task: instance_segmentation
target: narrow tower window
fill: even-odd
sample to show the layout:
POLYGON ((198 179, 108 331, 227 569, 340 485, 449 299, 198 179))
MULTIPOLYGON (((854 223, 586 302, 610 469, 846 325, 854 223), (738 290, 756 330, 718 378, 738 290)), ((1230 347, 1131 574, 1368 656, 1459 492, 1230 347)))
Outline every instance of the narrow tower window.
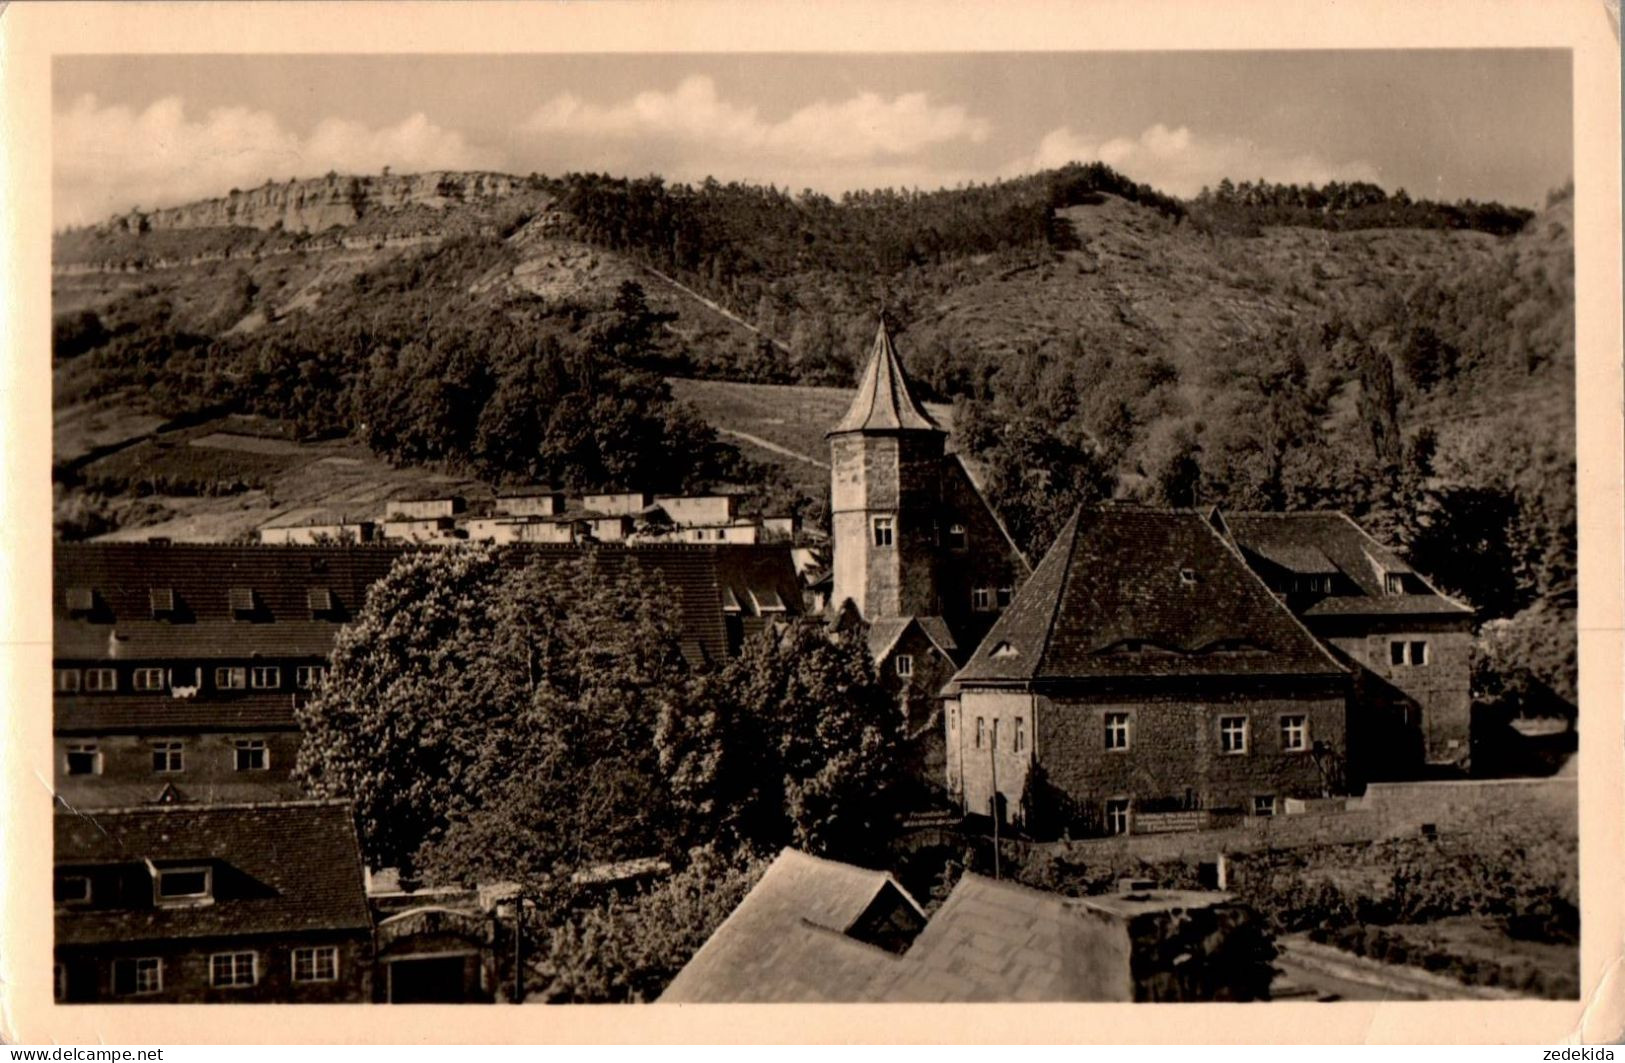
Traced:
POLYGON ((889 516, 881 517, 872 517, 873 542, 876 547, 890 547, 894 544, 895 519, 889 516))

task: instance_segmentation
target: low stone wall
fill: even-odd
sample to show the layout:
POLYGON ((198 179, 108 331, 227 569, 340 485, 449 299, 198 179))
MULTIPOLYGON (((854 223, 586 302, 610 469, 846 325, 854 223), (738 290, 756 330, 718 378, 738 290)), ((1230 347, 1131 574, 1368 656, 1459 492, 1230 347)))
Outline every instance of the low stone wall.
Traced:
MULTIPOLYGON (((1574 777, 1534 779, 1447 781, 1371 784, 1363 798, 1347 800, 1346 811, 1336 811, 1342 801, 1306 801, 1308 811, 1298 814, 1245 818, 1239 826, 1221 828, 1151 833, 1143 829, 1148 816, 1136 817, 1136 834, 1046 844, 1076 859, 1212 860, 1219 852, 1234 853, 1315 845, 1355 843, 1420 834, 1426 826, 1444 834, 1513 826, 1570 834, 1577 830, 1577 789, 1574 777)), ((1159 814, 1163 818, 1200 813, 1159 814)))
POLYGON ((1427 825, 1442 833, 1511 826, 1575 835, 1578 828, 1578 792, 1576 776, 1545 778, 1418 782, 1369 784, 1364 797, 1348 802, 1351 809, 1374 814, 1384 821, 1389 836, 1417 833, 1427 825))
POLYGON ((1060 851, 1080 860, 1096 859, 1106 861, 1119 857, 1156 861, 1175 860, 1212 860, 1219 852, 1244 852, 1264 849, 1368 841, 1385 836, 1385 823, 1381 817, 1361 811, 1353 812, 1266 817, 1247 817, 1239 827, 1174 833, 1138 834, 1053 843, 1060 851))

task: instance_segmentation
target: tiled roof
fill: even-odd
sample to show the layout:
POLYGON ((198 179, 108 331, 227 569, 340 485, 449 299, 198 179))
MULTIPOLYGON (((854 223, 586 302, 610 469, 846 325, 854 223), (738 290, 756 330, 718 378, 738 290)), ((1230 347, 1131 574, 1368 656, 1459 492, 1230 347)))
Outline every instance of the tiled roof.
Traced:
POLYGON ((785 851, 670 985, 661 1002, 973 1002, 1128 1001, 1136 999, 1129 922, 1148 913, 1182 912, 1231 902, 1225 893, 1157 890, 1144 895, 1071 898, 966 873, 944 903, 904 949, 895 953, 864 942, 846 931, 883 890, 900 888, 884 875, 785 851))
POLYGON ((60 807, 67 810, 85 810, 109 807, 133 807, 160 804, 206 803, 210 804, 287 802, 304 799, 308 796, 298 782, 286 776, 249 781, 189 781, 181 783, 155 781, 127 782, 109 780, 106 776, 59 776, 54 783, 54 796, 60 807))
POLYGON ((1010 680, 1203 676, 1338 675, 1344 670, 1277 599, 1208 522, 1193 511, 1141 509, 1114 505, 1080 511, 1068 522, 1045 557, 954 680, 958 683, 1010 680))
POLYGON ((275 658, 325 657, 330 651, 340 626, 361 608, 368 586, 386 574, 401 548, 381 546, 277 546, 205 544, 93 543, 55 545, 53 601, 55 657, 64 660, 244 659, 254 655, 275 658), (89 613, 68 610, 68 589, 88 589, 95 595, 95 608, 89 613), (334 600, 332 612, 313 616, 309 591, 325 588, 334 600), (232 589, 253 591, 256 610, 244 614, 232 609, 232 589), (159 607, 169 604, 174 611, 155 616, 155 596, 159 607))
MULTIPOLYGON (((54 657, 63 661, 285 658, 321 658, 329 655, 340 627, 361 609, 369 585, 382 578, 407 546, 248 546, 213 544, 94 543, 57 545, 54 555, 54 657), (93 592, 94 608, 88 612, 69 608, 69 590, 93 592), (253 612, 233 609, 233 589, 253 591, 253 612), (314 616, 312 591, 328 591, 333 611, 314 616), (168 592, 168 610, 155 616, 153 591, 168 592)), ((607 570, 631 563, 641 572, 660 572, 677 596, 685 655, 694 661, 723 659, 731 650, 722 612, 723 592, 731 589, 737 601, 778 601, 789 613, 800 613, 801 591, 787 545, 779 544, 652 544, 592 546, 607 570)), ((560 564, 580 557, 586 547, 568 544, 527 544, 508 548, 505 558, 560 564)))
POLYGON ((786 849, 774 860, 761 879, 677 975, 660 998, 664 1002, 860 1001, 874 976, 897 965, 896 955, 844 934, 887 890, 895 890, 904 904, 915 903, 889 875, 823 859, 786 849))
POLYGON ((294 714, 294 695, 249 693, 235 697, 219 694, 210 697, 176 698, 163 694, 60 695, 53 698, 53 731, 58 735, 157 732, 260 730, 297 730, 294 714))
POLYGON ((176 805, 122 809, 98 809, 86 815, 59 812, 55 817, 55 865, 61 867, 194 863, 216 866, 216 900, 208 905, 65 911, 56 914, 57 946, 332 930, 367 930, 370 926, 360 852, 350 810, 339 802, 301 802, 280 804, 176 805), (233 872, 228 896, 226 867, 233 872))
POLYGON ((848 432, 943 431, 910 393, 907 379, 895 350, 886 322, 882 318, 870 357, 860 380, 858 391, 847 413, 827 434, 831 435, 848 432))
POLYGON ((1127 936, 1079 902, 1054 894, 966 873, 905 955, 909 970, 879 998, 888 1001, 943 1002, 1131 1001, 1133 997, 1127 936))
POLYGON ((1313 553, 1327 560, 1329 568, 1316 571, 1335 576, 1333 593, 1304 609, 1305 616, 1371 614, 1419 615, 1424 614, 1466 615, 1472 611, 1466 606, 1440 594, 1406 563, 1341 511, 1289 512, 1221 512, 1220 520, 1243 550, 1292 572, 1311 570, 1296 568, 1292 562, 1313 553), (1381 572, 1406 573, 1406 594, 1387 594, 1381 572))
POLYGON ((944 619, 932 617, 879 618, 871 622, 867 640, 871 658, 877 662, 883 661, 911 627, 918 625, 927 638, 941 653, 952 661, 957 647, 944 619))

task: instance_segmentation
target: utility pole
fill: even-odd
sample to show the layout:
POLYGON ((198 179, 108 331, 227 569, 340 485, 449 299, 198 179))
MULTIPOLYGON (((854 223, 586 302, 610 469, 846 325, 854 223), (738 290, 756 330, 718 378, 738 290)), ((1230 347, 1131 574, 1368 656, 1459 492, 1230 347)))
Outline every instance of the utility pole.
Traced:
POLYGON ((523 893, 521 892, 515 896, 514 923, 514 948, 513 952, 514 972, 512 1002, 516 1004, 523 1003, 524 997, 523 968, 523 893))
POLYGON ((997 882, 1001 877, 1001 865, 999 835, 1000 812, 996 757, 999 725, 998 717, 993 718, 990 747, 990 774, 992 791, 990 805, 992 819, 993 861, 994 877, 997 882))

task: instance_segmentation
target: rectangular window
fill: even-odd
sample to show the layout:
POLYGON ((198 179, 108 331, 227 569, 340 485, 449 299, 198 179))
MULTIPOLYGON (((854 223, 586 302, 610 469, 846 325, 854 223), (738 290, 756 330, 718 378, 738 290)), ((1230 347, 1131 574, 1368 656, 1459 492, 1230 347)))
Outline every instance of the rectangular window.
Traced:
POLYGON ((90 668, 85 670, 84 677, 84 690, 91 692, 112 692, 117 690, 117 671, 110 668, 90 668))
POLYGON ((297 948, 293 949, 293 981, 298 982, 324 982, 335 981, 338 976, 338 951, 336 946, 323 947, 297 948))
POLYGON ((1026 747, 1026 739, 1024 719, 1017 716, 1014 721, 1014 730, 1013 739, 1015 752, 1023 752, 1026 747))
POLYGON ((999 718, 995 717, 992 721, 990 738, 991 740, 991 749, 996 752, 999 747, 999 718))
POLYGON ((1128 834, 1130 827, 1130 800, 1125 798, 1109 799, 1105 806, 1105 820, 1107 832, 1111 834, 1128 834))
POLYGON ((966 548, 967 542, 967 530, 965 525, 961 523, 954 523, 949 526, 947 536, 947 544, 951 549, 962 550, 966 548))
POLYGON ((972 590, 971 595, 971 603, 973 611, 984 612, 992 610, 994 601, 992 588, 979 587, 972 590))
POLYGON ((210 958, 210 978, 211 986, 217 988, 228 988, 252 986, 257 983, 257 952, 239 952, 235 953, 214 954, 210 958))
POLYGON ((1287 715, 1280 718, 1281 734, 1281 748, 1283 752, 1303 752, 1309 749, 1307 716, 1303 715, 1287 715))
POLYGON ((999 587, 996 593, 996 599, 997 607, 1002 610, 1010 605, 1013 599, 1013 595, 1014 591, 1013 587, 999 587))
POLYGON ((275 689, 281 687, 280 668, 276 666, 257 666, 251 669, 251 684, 254 689, 275 689))
POLYGON ((167 686, 165 670, 161 668, 137 668, 133 674, 133 689, 140 691, 163 691, 167 686))
POLYGON ((912 675, 913 671, 913 660, 911 655, 898 655, 895 659, 895 664, 896 674, 902 677, 908 677, 912 675))
POLYGON ((152 746, 152 754, 153 772, 158 773, 172 773, 184 771, 183 742, 176 740, 154 742, 152 746))
POLYGON ((876 547, 891 547, 894 542, 895 523, 892 517, 873 517, 872 522, 873 542, 876 547))
MULTIPOLYGON (((328 670, 325 666, 296 666, 296 686, 301 689, 316 689, 325 681, 328 670)), ((738 608, 736 603, 735 610, 738 608)))
POLYGON ((1243 754, 1247 752, 1248 729, 1248 719, 1243 716, 1228 716, 1219 718, 1221 752, 1228 754, 1243 754))
POLYGON ((91 899, 91 883, 88 876, 80 875, 61 875, 54 880, 54 901, 59 904, 70 905, 89 903, 91 899))
POLYGON ((986 731, 985 726, 985 718, 978 716, 976 722, 975 748, 979 749, 983 747, 985 740, 986 731))
POLYGON ((1105 714, 1104 724, 1105 728, 1105 748, 1109 750, 1126 750, 1130 748, 1130 717, 1128 713, 1111 712, 1105 714))
POLYGON ((214 672, 214 679, 215 687, 220 690, 246 689, 247 681, 247 669, 240 667, 217 667, 214 672))
POLYGON ((1390 644, 1390 665, 1397 667, 1422 666, 1428 664, 1428 643, 1423 640, 1392 640, 1390 644))
POLYGON ((187 903, 210 898, 212 873, 208 867, 182 868, 161 869, 156 872, 155 895, 158 903, 163 904, 187 903))
POLYGON ((163 963, 159 957, 114 960, 113 966, 114 982, 114 992, 119 995, 143 995, 161 992, 163 987, 163 963))
POLYGON ((1274 795, 1258 795, 1253 798, 1253 816, 1271 816, 1275 815, 1276 801, 1274 795))
POLYGON ((81 688, 81 672, 77 669, 53 669, 53 686, 56 693, 69 693, 78 692, 81 688))
POLYGON ((96 743, 81 743, 67 745, 65 756, 65 774, 70 775, 98 775, 102 773, 102 757, 96 743))
POLYGON ((236 742, 234 766, 236 771, 257 771, 266 770, 268 766, 268 752, 264 740, 241 740, 236 742))

